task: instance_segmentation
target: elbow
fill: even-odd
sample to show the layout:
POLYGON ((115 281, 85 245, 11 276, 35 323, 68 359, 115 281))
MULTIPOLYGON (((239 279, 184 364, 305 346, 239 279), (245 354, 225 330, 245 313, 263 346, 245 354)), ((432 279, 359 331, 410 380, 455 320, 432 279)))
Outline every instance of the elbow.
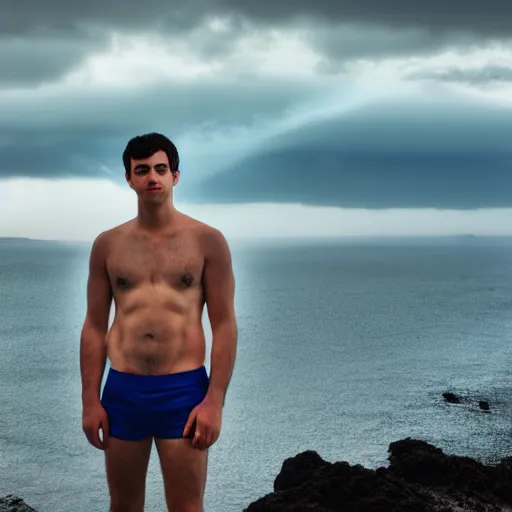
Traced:
POLYGON ((211 322, 212 330, 217 330, 215 329, 223 330, 227 329, 228 330, 234 329, 235 331, 237 328, 237 323, 236 318, 234 314, 227 314, 218 318, 211 322))
POLYGON ((106 336, 108 329, 108 316, 102 316, 99 319, 98 316, 92 317, 94 316, 87 315, 84 322, 82 329, 82 335, 91 336, 106 336))
POLYGON ((238 328, 236 318, 234 314, 229 314, 211 321, 212 335, 217 338, 223 338, 231 340, 236 339, 238 334, 238 328))

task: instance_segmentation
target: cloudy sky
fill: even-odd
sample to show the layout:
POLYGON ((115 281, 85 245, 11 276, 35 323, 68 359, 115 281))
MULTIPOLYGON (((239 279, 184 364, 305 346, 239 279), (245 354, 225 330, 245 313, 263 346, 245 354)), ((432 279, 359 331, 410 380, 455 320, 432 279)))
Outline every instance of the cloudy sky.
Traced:
POLYGON ((491 235, 512 235, 512 39, 512 4, 505 0, 470 1, 336 0, 261 2, 254 0, 215 0, 126 2, 105 0, 66 2, 62 0, 1 0, 0 5, 0 236, 90 240, 100 231, 136 215, 136 198, 124 180, 121 154, 129 137, 149 131, 161 131, 170 137, 180 150, 182 175, 174 196, 179 209, 224 230, 229 237, 246 237, 473 233, 491 235))

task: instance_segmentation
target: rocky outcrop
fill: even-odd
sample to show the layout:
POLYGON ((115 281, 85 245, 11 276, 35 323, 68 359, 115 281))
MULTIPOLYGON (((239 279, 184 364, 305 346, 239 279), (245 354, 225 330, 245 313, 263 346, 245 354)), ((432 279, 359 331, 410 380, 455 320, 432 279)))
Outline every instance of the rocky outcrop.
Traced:
POLYGON ((38 512, 29 506, 24 502, 22 498, 12 495, 8 495, 0 499, 0 512, 38 512))
MULTIPOLYGON (((443 397, 448 404, 463 404, 463 399, 459 396, 452 392, 444 392, 443 397)), ((479 409, 485 412, 490 412, 490 406, 488 400, 479 400, 478 405, 479 409)), ((465 404, 467 405, 471 404, 471 399, 464 399, 465 404)))
POLYGON ((512 505, 512 458, 503 459, 499 465, 489 466, 470 458, 444 454, 442 450, 422 441, 409 438, 389 444, 389 466, 372 470, 342 461, 331 463, 324 460, 314 451, 306 451, 284 461, 281 471, 275 479, 273 492, 249 505, 244 512, 464 512, 512 512, 507 506, 512 505))
POLYGON ((488 402, 486 401, 479 401, 479 405, 480 409, 484 410, 485 411, 489 411, 490 407, 488 402))
MULTIPOLYGON (((275 479, 273 492, 250 504, 243 512, 512 512, 512 457, 502 459, 497 465, 485 465, 471 458, 445 454, 442 450, 424 441, 407 438, 389 444, 389 465, 372 470, 343 461, 327 462, 316 451, 306 451, 284 461, 280 472, 275 479)), ((0 512, 37 512, 21 499, 15 496, 0 497, 0 512)))
POLYGON ((453 393, 451 392, 447 392, 443 393, 443 396, 448 403, 457 404, 461 403, 460 402, 460 398, 453 393))

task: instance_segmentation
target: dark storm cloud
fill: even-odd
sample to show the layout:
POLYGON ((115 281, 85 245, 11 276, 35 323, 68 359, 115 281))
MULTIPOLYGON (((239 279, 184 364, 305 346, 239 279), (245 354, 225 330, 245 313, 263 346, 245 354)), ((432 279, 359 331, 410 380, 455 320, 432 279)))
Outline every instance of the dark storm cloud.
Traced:
POLYGON ((14 38, 0 38, 0 87, 12 87, 38 84, 44 81, 55 81, 72 68, 78 65, 93 51, 100 49, 105 43, 106 39, 104 35, 89 39, 85 36, 78 35, 73 37, 69 35, 59 36, 55 35, 36 39, 18 37, 14 38))
POLYGON ((512 153, 509 142, 512 120, 508 110, 478 108, 462 104, 430 104, 423 106, 392 105, 385 108, 364 109, 328 122, 311 125, 272 141, 270 145, 222 173, 210 176, 191 194, 190 200, 205 202, 289 202, 313 205, 367 208, 412 207, 453 208, 459 209, 512 206, 512 153))
POLYGON ((107 29, 152 30, 165 30, 169 32, 174 32, 189 28, 202 16, 202 9, 197 10, 198 2, 184 2, 157 0, 146 0, 142 2, 127 2, 123 0, 76 0, 71 3, 66 0, 3 0, 0 6, 0 35, 8 36, 19 35, 44 35, 54 33, 72 33, 81 32, 87 27, 92 26, 107 29))
POLYGON ((297 26, 307 31, 303 37, 328 57, 320 71, 337 71, 336 62, 353 57, 376 57, 420 53, 451 44, 466 43, 479 38, 509 38, 512 30, 512 3, 507 0, 489 0, 484 4, 477 0, 448 2, 444 0, 424 1, 393 0, 378 2, 374 0, 337 0, 261 2, 254 0, 195 0, 188 2, 149 0, 142 2, 127 2, 107 0, 76 1, 71 4, 62 0, 4 0, 0 5, 0 63, 2 67, 0 82, 11 82, 52 79, 78 64, 85 54, 107 44, 106 35, 113 31, 135 33, 157 33, 186 40, 196 50, 204 55, 221 55, 231 51, 231 42, 245 32, 244 20, 260 26, 297 26), (222 33, 209 33, 201 23, 213 16, 228 16, 231 20, 229 31, 222 33), (53 48, 60 39, 62 44, 61 48, 53 48))
MULTIPOLYGON (((202 8, 194 8, 194 2, 188 2, 185 6, 177 2, 164 2, 160 0, 147 0, 143 2, 133 2, 93 0, 68 2, 57 0, 0 0, 0 87, 25 85, 56 80, 69 71, 78 67, 89 54, 109 48, 112 33, 128 33, 132 35, 147 35, 155 34, 172 37, 180 36, 198 26, 204 18, 202 8)), ((241 26, 234 21, 226 33, 214 37, 205 30, 198 30, 193 41, 199 51, 207 55, 225 52, 241 26)))
POLYGON ((285 23, 291 20, 309 18, 313 20, 327 20, 346 23, 365 23, 396 27, 420 27, 437 31, 449 30, 466 31, 488 35, 508 35, 512 27, 512 4, 507 0, 488 0, 484 3, 479 0, 454 1, 434 0, 429 2, 405 0, 390 0, 383 2, 372 0, 319 0, 312 2, 305 0, 284 0, 277 2, 262 2, 255 0, 195 0, 188 2, 149 0, 142 2, 124 2, 120 0, 77 0, 70 5, 66 0, 51 0, 43 2, 36 0, 4 0, 1 7, 0 32, 13 34, 28 33, 38 28, 65 30, 73 31, 87 24, 120 28, 138 29, 145 28, 161 29, 171 33, 194 25, 206 16, 232 14, 267 23, 285 23))
POLYGON ((318 66, 317 71, 327 73, 338 73, 346 71, 345 65, 354 59, 365 59, 376 60, 389 57, 428 56, 437 51, 449 48, 463 48, 474 44, 479 38, 473 33, 462 33, 432 30, 424 27, 399 27, 392 29, 385 25, 324 25, 313 30, 304 30, 303 37, 324 59, 318 66))
POLYGON ((407 29, 398 31, 376 26, 368 27, 363 27, 355 25, 342 27, 337 26, 325 27, 321 30, 306 31, 306 39, 316 48, 320 49, 326 54, 340 61, 353 58, 378 58, 392 54, 397 55, 429 51, 450 41, 450 37, 447 33, 437 37, 423 29, 407 29))
MULTIPOLYGON (((285 109, 312 96, 311 86, 305 84, 275 83, 261 83, 247 84, 242 87, 235 83, 219 81, 215 83, 177 84, 147 87, 140 90, 128 88, 59 93, 55 92, 44 95, 26 95, 23 99, 15 95, 0 94, 0 178, 18 176, 42 178, 63 177, 105 177, 104 166, 114 168, 122 180, 121 154, 128 139, 139 133, 150 131, 161 131, 174 139, 189 131, 198 130, 209 134, 242 126, 248 127, 268 117, 279 116, 285 109)), ((199 145, 194 151, 204 150, 199 145)))
MULTIPOLYGON (((55 92, 52 98, 28 96, 22 103, 0 94, 0 177, 23 176, 42 178, 100 177, 123 181, 121 154, 129 137, 145 131, 162 131, 175 140, 187 131, 204 130, 214 138, 224 137, 226 153, 216 152, 218 172, 211 172, 212 162, 207 162, 208 179, 197 184, 198 167, 189 163, 191 154, 208 154, 212 148, 207 136, 198 143, 188 143, 188 155, 179 142, 184 172, 179 193, 182 200, 211 203, 226 202, 296 202, 308 204, 375 208, 411 206, 465 208, 512 205, 512 153, 510 149, 511 111, 498 105, 476 104, 455 95, 441 95, 438 90, 414 100, 401 95, 399 102, 373 102, 328 120, 319 121, 317 114, 278 135, 269 132, 266 140, 264 126, 290 126, 291 121, 280 125, 286 109, 310 99, 310 86, 294 87, 290 84, 256 83, 249 87, 217 83, 203 86, 155 87, 138 91, 120 90, 62 96, 55 92), (244 134, 246 155, 231 166, 229 158, 234 150, 228 133, 238 134, 239 127, 244 134)), ((337 107, 337 101, 325 100, 329 111, 337 107)), ((326 91, 317 91, 321 98, 326 91)))
POLYGON ((189 200, 194 202, 235 203, 271 202, 278 203, 299 203, 308 205, 359 208, 433 208, 466 209, 512 206, 512 174, 510 170, 512 159, 512 152, 471 154, 453 151, 448 153, 427 151, 419 152, 400 151, 392 152, 353 152, 333 149, 327 150, 311 147, 307 148, 288 148, 241 163, 236 172, 210 178, 199 191, 194 191, 189 200))
POLYGON ((424 1, 398 0, 379 1, 371 0, 319 0, 312 2, 305 0, 285 0, 278 2, 259 2, 255 0, 217 0, 217 4, 229 10, 243 14, 253 19, 263 20, 267 22, 284 21, 296 18, 308 18, 348 23, 382 25, 396 28, 421 27, 434 31, 452 30, 490 35, 508 35, 512 25, 512 6, 508 0, 488 0, 485 4, 479 0, 457 0, 450 2, 439 0, 424 1))
POLYGON ((442 70, 438 72, 426 71, 412 73, 408 75, 408 79, 416 80, 420 79, 433 80, 447 82, 454 82, 471 84, 475 85, 488 84, 499 82, 512 82, 512 68, 503 66, 483 66, 483 67, 472 69, 467 69, 453 68, 442 70))

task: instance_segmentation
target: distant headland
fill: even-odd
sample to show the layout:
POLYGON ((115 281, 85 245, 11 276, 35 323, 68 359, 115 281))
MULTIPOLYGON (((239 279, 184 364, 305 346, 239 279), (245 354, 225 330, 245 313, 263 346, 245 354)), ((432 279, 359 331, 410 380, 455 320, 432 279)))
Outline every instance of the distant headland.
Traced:
POLYGON ((0 243, 19 242, 37 243, 46 242, 56 242, 59 240, 49 240, 33 238, 25 237, 0 237, 0 243))
MULTIPOLYGON (((3 243, 43 243, 72 244, 87 243, 87 241, 74 241, 76 240, 71 241, 60 239, 43 239, 24 237, 0 237, 0 244, 3 243)), ((1 508, 0 512, 2 512, 1 508)))
POLYGON ((34 239, 22 237, 0 237, 0 243, 3 242, 25 241, 39 241, 36 239, 34 239))

